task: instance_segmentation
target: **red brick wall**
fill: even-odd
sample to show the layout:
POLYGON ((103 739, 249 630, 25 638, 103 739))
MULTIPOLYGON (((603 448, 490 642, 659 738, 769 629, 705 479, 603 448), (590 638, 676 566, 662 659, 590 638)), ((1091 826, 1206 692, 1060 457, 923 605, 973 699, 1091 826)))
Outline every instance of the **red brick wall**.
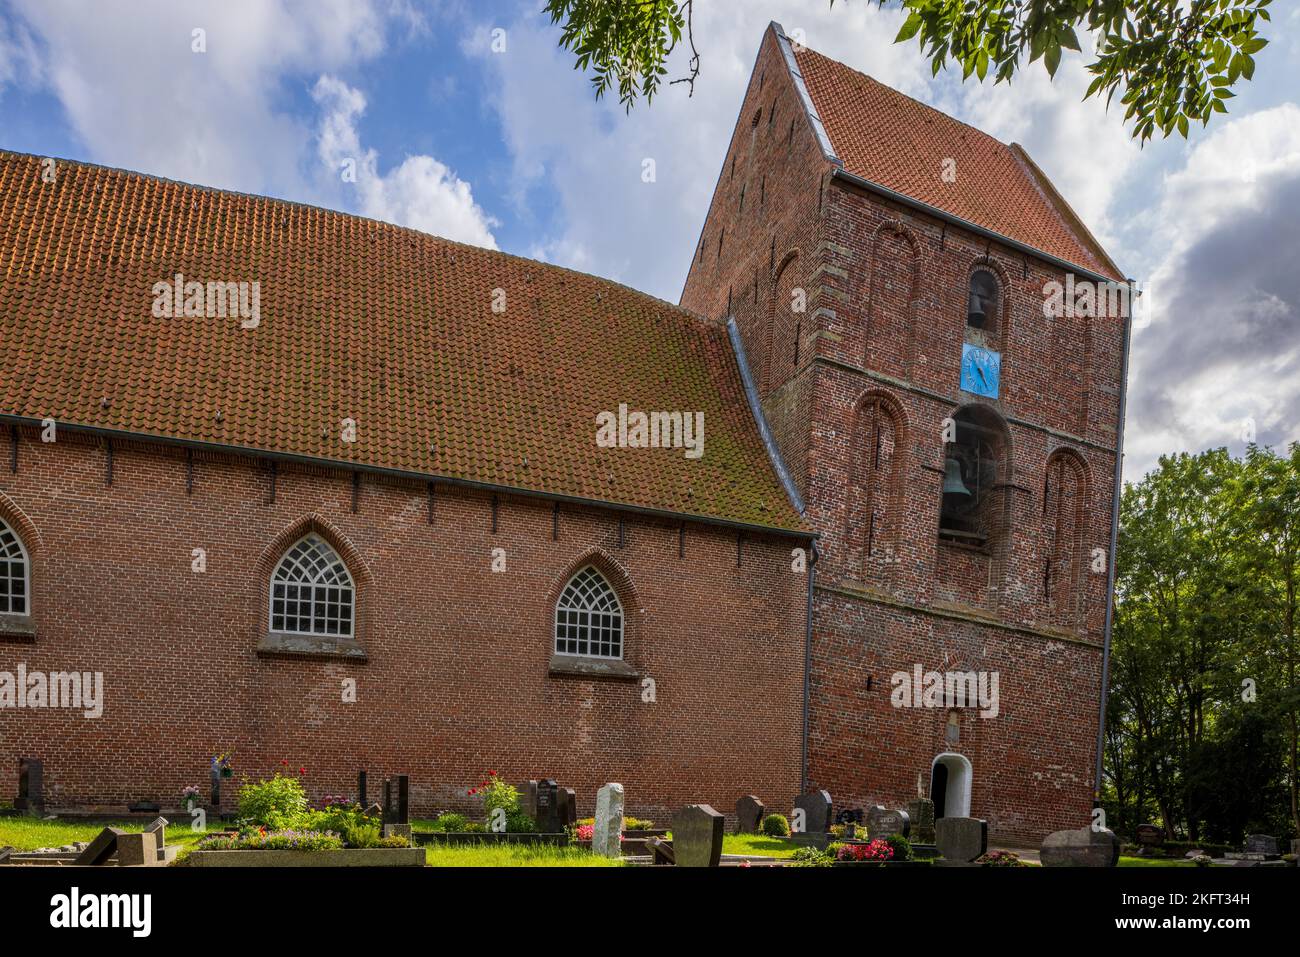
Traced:
MULTIPOLYGON (((18 472, 0 472, 0 510, 13 525, 27 528, 35 582, 35 643, 0 642, 0 669, 103 671, 106 703, 101 719, 52 710, 0 710, 0 795, 15 794, 19 756, 43 758, 47 797, 52 806, 122 805, 147 798, 175 808, 184 785, 197 784, 207 794, 210 756, 233 748, 238 773, 267 774, 283 759, 306 768, 311 794, 354 793, 357 769, 369 769, 373 795, 385 774, 410 773, 415 812, 474 808, 463 792, 491 768, 512 781, 548 775, 577 790, 580 813, 592 814, 596 788, 610 780, 626 785, 629 812, 661 821, 685 802, 707 802, 728 812, 745 792, 784 806, 799 790, 805 578, 790 571, 790 541, 747 537, 738 569, 733 531, 689 524, 681 559, 676 525, 627 516, 621 548, 615 512, 563 506, 554 542, 551 503, 502 497, 494 535, 490 495, 439 486, 431 525, 425 485, 365 477, 355 515, 350 474, 281 464, 272 505, 265 465, 252 459, 196 453, 193 492, 187 496, 185 455, 176 448, 116 444, 112 487, 106 486, 105 453, 98 441, 63 430, 56 444, 41 444, 31 431, 20 442, 18 472), (293 540, 311 516, 340 547, 358 584, 359 636, 370 656, 366 663, 259 656, 254 650, 265 630, 268 546, 293 540), (656 681, 656 703, 643 703, 640 682, 548 675, 555 599, 569 574, 593 554, 623 585, 628 660, 656 681), (342 703, 342 679, 356 678, 357 702, 342 703), (191 551, 206 549, 207 572, 191 572, 191 551), (506 548, 506 572, 490 571, 495 547, 506 548)), ((10 461, 5 437, 0 462, 10 461)))

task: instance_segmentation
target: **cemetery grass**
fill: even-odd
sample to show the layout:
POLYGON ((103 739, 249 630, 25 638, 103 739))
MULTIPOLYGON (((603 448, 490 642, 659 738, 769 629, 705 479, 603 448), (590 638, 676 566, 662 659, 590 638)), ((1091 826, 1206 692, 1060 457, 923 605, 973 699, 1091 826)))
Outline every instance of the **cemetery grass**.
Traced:
POLYGON ((798 848, 788 840, 773 838, 758 834, 725 834, 723 840, 722 854, 787 858, 792 857, 798 848))
POLYGON ((427 866, 437 867, 621 867, 621 862, 599 856, 584 848, 526 844, 473 844, 439 845, 425 845, 427 866))
MULTIPOLYGON (((108 819, 91 821, 71 820, 44 820, 33 817, 0 817, 0 847, 9 845, 20 851, 28 851, 43 847, 60 847, 78 841, 92 841, 105 826, 112 826, 128 832, 141 832, 148 822, 139 820, 126 822, 108 819)), ((166 842, 187 848, 204 836, 204 832, 194 833, 188 823, 176 823, 166 827, 166 842)))
POLYGON ((1192 861, 1180 858, 1149 858, 1121 855, 1118 862, 1118 867, 1196 867, 1192 861))

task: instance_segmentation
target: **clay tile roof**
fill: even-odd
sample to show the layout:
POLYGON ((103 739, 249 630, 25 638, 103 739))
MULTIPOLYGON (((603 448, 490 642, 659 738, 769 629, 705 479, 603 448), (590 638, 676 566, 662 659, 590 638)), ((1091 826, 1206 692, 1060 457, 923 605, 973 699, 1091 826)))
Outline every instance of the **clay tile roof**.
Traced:
POLYGON ((59 160, 54 182, 44 182, 39 158, 0 150, 0 414, 298 455, 778 529, 807 531, 773 470, 750 411, 725 329, 670 304, 602 279, 339 212, 168 181, 140 174, 59 160), (633 410, 705 412, 704 456, 692 461, 679 449, 601 448, 595 444, 596 414, 622 404, 633 410), (179 273, 188 281, 260 282, 260 325, 245 330, 237 317, 154 318, 154 285, 179 273), (341 441, 344 419, 356 421, 355 443, 341 441), (494 290, 505 290, 505 312, 492 311, 494 290))
POLYGON ((1124 279, 1120 271, 1023 149, 1016 144, 1006 144, 813 50, 802 48, 795 52, 796 63, 838 158, 851 173, 1059 259, 1115 280, 1124 279), (940 174, 949 158, 956 161, 955 182, 945 182, 940 174))

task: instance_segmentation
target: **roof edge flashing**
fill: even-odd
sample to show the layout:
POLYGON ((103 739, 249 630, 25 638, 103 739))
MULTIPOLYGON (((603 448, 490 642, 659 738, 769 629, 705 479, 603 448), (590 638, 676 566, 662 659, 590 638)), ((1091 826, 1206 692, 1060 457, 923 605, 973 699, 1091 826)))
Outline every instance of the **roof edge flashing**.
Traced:
POLYGON ((786 465, 764 414, 756 385, 749 367, 745 350, 734 316, 729 316, 726 323, 728 335, 737 363, 744 390, 762 442, 779 480, 795 509, 801 516, 805 514, 806 506, 786 465))
POLYGON ((769 28, 773 32, 787 68, 791 80, 794 85, 803 106, 804 113, 817 139, 826 160, 841 169, 845 164, 836 154, 824 124, 814 104, 801 71, 795 58, 792 42, 786 34, 782 25, 775 21, 770 21, 769 28))

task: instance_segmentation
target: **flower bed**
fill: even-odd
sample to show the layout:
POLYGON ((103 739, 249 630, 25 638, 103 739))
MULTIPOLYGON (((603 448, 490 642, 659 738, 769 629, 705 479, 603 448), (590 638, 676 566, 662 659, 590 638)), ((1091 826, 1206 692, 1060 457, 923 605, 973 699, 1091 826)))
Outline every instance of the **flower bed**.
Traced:
POLYGON ((206 867, 422 867, 425 863, 425 850, 419 847, 383 847, 379 848, 341 848, 330 850, 195 850, 184 860, 187 866, 206 867))

